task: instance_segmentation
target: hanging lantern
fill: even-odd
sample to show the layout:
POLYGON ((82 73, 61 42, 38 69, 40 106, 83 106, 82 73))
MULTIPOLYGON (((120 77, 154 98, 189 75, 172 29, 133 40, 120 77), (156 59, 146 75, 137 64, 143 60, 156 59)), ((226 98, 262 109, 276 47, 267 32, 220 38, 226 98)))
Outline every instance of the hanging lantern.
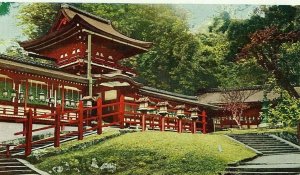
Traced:
POLYGON ((34 97, 32 93, 30 93, 28 97, 29 100, 32 101, 34 100, 34 97))
POLYGON ((18 95, 17 94, 16 90, 13 89, 11 93, 11 97, 14 98, 18 95))
POLYGON ((92 107, 93 98, 90 96, 86 96, 82 98, 82 100, 85 108, 86 107, 92 107))
POLYGON ((39 100, 41 101, 45 101, 46 100, 46 96, 42 89, 42 83, 41 86, 39 96, 39 100))
POLYGON ((182 118, 185 117, 185 105, 178 105, 173 109, 176 109, 176 115, 178 118, 182 118))
POLYGON ((2 92, 3 97, 7 97, 8 95, 8 90, 7 89, 3 89, 3 94, 2 92))
POLYGON ((72 98, 70 102, 70 106, 75 107, 76 106, 73 94, 73 88, 72 90, 72 98))
POLYGON ((8 90, 6 88, 6 77, 5 80, 5 86, 2 93, 3 97, 7 97, 8 95, 8 90))
POLYGON ((48 103, 53 104, 55 103, 55 101, 54 97, 50 97, 48 100, 48 103))
POLYGON ((65 105, 68 106, 70 106, 70 98, 69 100, 66 96, 65 103, 65 105))
POLYGON ((173 107, 167 102, 169 101, 164 101, 166 102, 160 102, 155 106, 159 107, 158 111, 158 115, 159 114, 163 116, 166 116, 168 113, 168 107, 173 107))
POLYGON ((197 108, 199 107, 194 107, 196 108, 190 108, 189 110, 191 113, 191 117, 190 115, 191 119, 195 120, 198 119, 198 112, 201 111, 197 108))
POLYGON ((62 100, 59 98, 57 98, 57 104, 61 105, 62 104, 62 100))
POLYGON ((74 99, 71 99, 70 104, 70 106, 75 107, 76 105, 76 104, 74 99))
POLYGON ((22 100, 24 99, 24 93, 22 89, 19 93, 19 99, 22 100))
POLYGON ((41 101, 45 101, 46 99, 45 93, 44 92, 40 92, 39 95, 39 100, 41 101))

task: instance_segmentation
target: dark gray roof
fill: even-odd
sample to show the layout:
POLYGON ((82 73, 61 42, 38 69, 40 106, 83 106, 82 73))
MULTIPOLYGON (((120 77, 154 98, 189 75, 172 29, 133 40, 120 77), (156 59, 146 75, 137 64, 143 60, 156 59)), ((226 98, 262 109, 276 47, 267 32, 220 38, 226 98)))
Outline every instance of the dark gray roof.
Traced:
POLYGON ((189 96, 180 94, 157 89, 145 86, 144 86, 140 88, 141 95, 142 94, 151 96, 155 96, 159 98, 175 101, 191 104, 204 107, 207 108, 216 109, 220 109, 220 107, 213 105, 199 102, 196 96, 189 96))
MULTIPOLYGON (((198 97, 199 102, 203 103, 214 104, 220 104, 224 103, 224 99, 223 95, 224 91, 220 91, 212 90, 214 91, 199 94, 198 97)), ((250 103, 262 102, 263 101, 264 91, 260 88, 245 88, 241 89, 237 89, 234 91, 242 91, 246 93, 247 93, 250 91, 254 91, 253 92, 245 101, 245 102, 250 103), (255 91, 252 90, 257 90, 255 91)), ((267 94, 267 98, 270 100, 274 100, 280 97, 280 94, 277 93, 273 91, 272 91, 268 93, 267 94)), ((295 87, 295 89, 300 95, 300 87, 295 87)))
POLYGON ((53 70, 57 70, 59 69, 54 60, 47 59, 43 57, 38 57, 37 55, 33 57, 31 56, 24 55, 14 56, 9 56, 4 54, 0 54, 0 59, 12 61, 25 64, 28 65, 36 66, 44 68, 52 69, 53 70))
POLYGON ((147 86, 143 86, 141 89, 155 92, 163 94, 170 95, 177 97, 183 98, 191 100, 197 100, 197 96, 190 96, 177 93, 172 92, 159 89, 154 88, 147 86))
POLYGON ((63 4, 62 3, 61 8, 67 8, 72 9, 72 10, 83 14, 90 17, 108 24, 111 24, 111 21, 107 19, 105 19, 103 18, 90 13, 82 10, 71 5, 67 4, 63 4))

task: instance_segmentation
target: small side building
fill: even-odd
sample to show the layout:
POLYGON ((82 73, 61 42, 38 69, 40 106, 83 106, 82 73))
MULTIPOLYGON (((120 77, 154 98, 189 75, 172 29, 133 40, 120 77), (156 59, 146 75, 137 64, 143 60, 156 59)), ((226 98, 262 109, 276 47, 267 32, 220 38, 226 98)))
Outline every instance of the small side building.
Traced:
MULTIPOLYGON (((226 93, 233 92, 237 94, 244 95, 245 99, 243 101, 247 107, 243 112, 240 122, 243 128, 257 128, 260 123, 261 119, 261 113, 262 105, 264 97, 264 92, 262 87, 258 86, 254 87, 251 87, 235 89, 229 89, 225 90, 219 89, 204 89, 198 90, 198 102, 214 105, 221 107, 225 106, 229 102, 226 98, 226 93)), ((213 111, 213 121, 215 129, 234 128, 238 127, 237 123, 233 120, 232 113, 223 109, 219 110, 213 111)), ((272 91, 266 95, 268 101, 275 101, 281 95, 272 91)))

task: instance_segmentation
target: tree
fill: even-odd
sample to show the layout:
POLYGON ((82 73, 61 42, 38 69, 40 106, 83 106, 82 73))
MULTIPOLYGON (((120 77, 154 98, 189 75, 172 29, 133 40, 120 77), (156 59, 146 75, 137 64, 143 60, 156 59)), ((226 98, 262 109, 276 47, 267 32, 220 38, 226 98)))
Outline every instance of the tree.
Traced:
POLYGON ((288 92, 277 87, 275 91, 281 94, 281 96, 278 100, 277 105, 273 108, 271 108, 270 113, 269 111, 270 116, 269 118, 270 122, 274 124, 281 123, 285 126, 294 127, 299 123, 300 119, 300 99, 292 98, 294 97, 290 96, 288 92))
POLYGON ((256 62, 254 59, 245 60, 237 62, 232 62, 226 59, 226 55, 228 55, 231 42, 228 39, 228 35, 226 31, 228 26, 226 25, 232 20, 227 12, 221 12, 220 16, 216 16, 213 20, 213 24, 209 26, 210 32, 208 33, 200 33, 196 35, 199 42, 199 47, 197 52, 195 56, 195 60, 193 64, 197 65, 198 69, 196 70, 198 77, 197 81, 201 88, 218 87, 227 89, 232 88, 249 87, 255 85, 261 85, 263 84, 267 74, 256 62), (204 76, 198 76, 202 74, 204 76))
POLYGON ((0 2, 0 16, 6 15, 9 14, 10 10, 10 8, 12 4, 11 2, 0 2))
MULTIPOLYGON (((289 92, 293 96, 298 98, 300 97, 294 88, 295 84, 299 83, 300 75, 299 57, 294 57, 293 53, 291 57, 291 52, 295 51, 285 47, 300 40, 300 32, 293 32, 283 33, 278 30, 277 27, 270 27, 256 32, 251 36, 251 40, 249 44, 245 45, 240 54, 239 53, 239 58, 245 58, 254 57, 259 65, 261 65, 264 69, 273 74, 276 79, 278 84, 289 92)), ((299 49, 299 46, 297 48, 295 45, 294 49, 299 49)), ((299 50, 296 53, 300 52, 299 50)))
POLYGON ((240 120, 243 115, 244 110, 249 108, 250 107, 249 104, 246 103, 246 100, 251 96, 259 91, 260 90, 255 89, 245 90, 236 90, 224 89, 222 92, 222 101, 224 104, 223 106, 225 111, 229 111, 232 115, 233 118, 241 130, 241 128, 242 128, 240 120))

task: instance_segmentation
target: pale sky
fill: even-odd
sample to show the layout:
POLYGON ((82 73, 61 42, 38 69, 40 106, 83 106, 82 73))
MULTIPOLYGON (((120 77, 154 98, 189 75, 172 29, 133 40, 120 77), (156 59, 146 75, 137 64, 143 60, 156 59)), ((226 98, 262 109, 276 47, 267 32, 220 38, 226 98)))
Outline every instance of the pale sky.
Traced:
MULTIPOLYGON (((199 30, 204 31, 212 20, 212 18, 220 12, 225 10, 230 12, 231 15, 235 18, 247 18, 251 14, 253 10, 258 5, 226 5, 216 4, 212 5, 206 4, 176 4, 175 7, 184 10, 188 13, 189 22, 191 31, 197 31, 199 30)), ((4 51, 6 47, 10 46, 14 40, 26 40, 26 37, 22 33, 21 27, 17 25, 18 21, 15 16, 20 8, 20 3, 16 3, 12 5, 9 14, 4 16, 0 16, 0 52, 4 51)))

